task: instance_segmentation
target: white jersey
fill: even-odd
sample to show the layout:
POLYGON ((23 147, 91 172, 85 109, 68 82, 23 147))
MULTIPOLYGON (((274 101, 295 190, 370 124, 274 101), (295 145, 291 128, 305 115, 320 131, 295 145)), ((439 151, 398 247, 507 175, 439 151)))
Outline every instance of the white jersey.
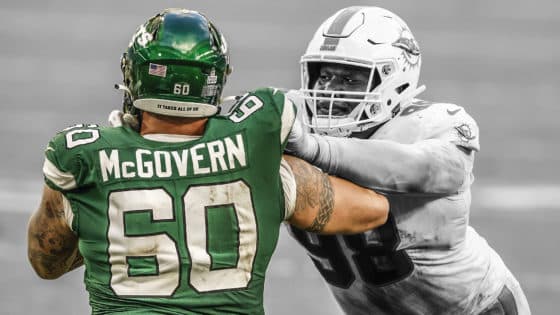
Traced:
MULTIPOLYGON (((469 214, 471 202, 470 186, 473 180, 472 171, 475 151, 479 150, 479 135, 476 123, 461 106, 415 100, 412 104, 402 110, 400 114, 382 126, 368 140, 336 138, 345 146, 343 152, 331 152, 339 164, 334 170, 336 175, 348 178, 365 186, 381 189, 388 185, 387 194, 390 201, 390 216, 386 224, 369 232, 356 235, 321 236, 290 228, 291 234, 305 247, 342 309, 348 314, 477 314, 494 302, 502 290, 508 270, 499 256, 469 224, 469 214), (398 174, 391 179, 371 173, 375 167, 411 172, 405 169, 407 161, 386 158, 383 154, 375 154, 368 151, 366 142, 373 140, 387 140, 404 144, 417 144, 424 149, 430 143, 429 151, 435 159, 446 154, 438 149, 451 147, 462 155, 463 178, 452 194, 428 194, 423 187, 418 188, 418 193, 401 193, 393 191, 391 183, 398 181, 398 174), (343 174, 359 167, 362 171, 348 177, 343 174), (365 159, 372 165, 366 165, 365 159)), ((442 158, 431 166, 440 167, 437 163, 449 163, 442 158)), ((429 187, 438 187, 438 183, 431 183, 429 187)), ((409 150, 419 150, 412 145, 409 150)))

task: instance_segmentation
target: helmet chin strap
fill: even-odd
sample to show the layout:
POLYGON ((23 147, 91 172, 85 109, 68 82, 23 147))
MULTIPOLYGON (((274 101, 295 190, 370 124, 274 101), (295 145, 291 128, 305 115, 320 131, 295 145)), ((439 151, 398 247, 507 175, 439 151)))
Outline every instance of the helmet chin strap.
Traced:
MULTIPOLYGON (((122 112, 121 120, 122 124, 127 125, 138 132, 140 129, 140 120, 141 120, 140 116, 135 116, 129 113, 124 112, 123 114, 122 112)), ((115 83, 117 84, 114 84, 114 89, 122 91, 130 96, 131 92, 129 88, 122 84, 115 83)))

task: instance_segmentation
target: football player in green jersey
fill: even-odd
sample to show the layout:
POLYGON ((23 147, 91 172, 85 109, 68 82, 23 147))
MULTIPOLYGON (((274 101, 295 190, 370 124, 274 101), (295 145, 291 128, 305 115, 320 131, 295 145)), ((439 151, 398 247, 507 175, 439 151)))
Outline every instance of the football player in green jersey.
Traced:
POLYGON ((180 9, 168 9, 150 19, 138 29, 122 59, 125 116, 138 122, 138 126, 102 127, 95 125, 78 125, 65 129, 51 140, 45 151, 44 175, 46 184, 39 209, 31 216, 28 231, 28 257, 37 274, 43 278, 52 279, 85 264, 85 281, 93 314, 262 314, 265 271, 277 243, 281 222, 286 221, 302 229, 322 233, 356 233, 381 225, 387 220, 388 202, 384 196, 341 179, 330 177, 303 161, 282 154, 295 117, 294 105, 279 91, 274 89, 260 89, 246 94, 237 101, 228 115, 216 115, 223 87, 230 70, 226 41, 214 25, 198 12, 180 9))

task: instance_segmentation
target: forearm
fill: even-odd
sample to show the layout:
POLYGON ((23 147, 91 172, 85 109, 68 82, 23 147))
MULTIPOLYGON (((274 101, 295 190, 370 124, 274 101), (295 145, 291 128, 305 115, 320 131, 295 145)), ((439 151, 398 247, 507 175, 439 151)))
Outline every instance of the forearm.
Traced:
POLYGON ((340 233, 351 234, 363 232, 384 224, 387 218, 389 208, 387 199, 371 190, 361 187, 343 179, 329 176, 302 160, 291 157, 285 157, 294 174, 297 190, 295 209, 289 221, 292 225, 315 233, 328 234, 340 233))
POLYGON ((28 231, 28 258, 33 268, 40 277, 46 279, 54 279, 59 277, 63 274, 80 266, 83 264, 83 259, 78 250, 78 242, 76 237, 66 224, 62 204, 60 193, 45 188, 43 199, 39 208, 32 216, 29 222, 28 231))
POLYGON ((84 262, 83 257, 80 253, 77 246, 76 246, 74 254, 70 257, 72 258, 66 261, 70 262, 68 269, 65 271, 67 272, 71 271, 82 266, 83 266, 84 262))
POLYGON ((50 250, 46 250, 42 244, 35 245, 30 245, 28 249, 28 257, 31 264, 38 276, 44 279, 55 279, 70 271, 75 269, 83 265, 83 259, 76 246, 74 249, 66 248, 58 252, 54 249, 50 250))
POLYGON ((327 224, 321 233, 326 234, 336 233, 345 234, 354 234, 367 231, 385 224, 388 217, 389 209, 389 203, 386 197, 377 193, 372 190, 356 185, 344 179, 333 176, 328 176, 332 187, 334 196, 333 205, 334 211, 328 226, 327 224))
POLYGON ((428 140, 413 144, 401 144, 393 141, 366 139, 319 137, 313 134, 319 145, 319 151, 312 163, 330 174, 339 176, 366 187, 386 191, 428 193, 454 193, 458 191, 465 178, 465 170, 463 154, 455 145, 437 140, 428 140))

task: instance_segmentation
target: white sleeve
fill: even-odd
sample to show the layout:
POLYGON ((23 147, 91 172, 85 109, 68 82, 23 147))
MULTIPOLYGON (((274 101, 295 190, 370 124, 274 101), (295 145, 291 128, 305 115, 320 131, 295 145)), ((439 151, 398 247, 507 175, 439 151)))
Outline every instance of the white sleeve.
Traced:
POLYGON ((71 190, 77 188, 76 180, 73 174, 69 172, 64 172, 58 169, 56 165, 51 162, 48 158, 45 158, 43 166, 43 173, 46 179, 47 179, 58 187, 63 190, 71 190))
POLYGON ((65 220, 68 225, 68 226, 72 231, 72 224, 74 216, 73 214, 71 205, 67 198, 63 195, 62 196, 63 207, 65 218, 65 220))
POLYGON ((295 210, 296 201, 297 193, 297 185, 291 168, 286 161, 282 159, 280 167, 280 175, 284 194, 285 206, 285 211, 284 220, 288 220, 292 215, 295 210))
POLYGON ((317 137, 323 158, 313 162, 327 173, 341 177, 368 188, 382 191, 444 194, 455 193, 460 190, 469 172, 469 165, 473 162, 452 143, 436 139, 430 139, 411 144, 403 144, 386 140, 347 138, 317 137))
POLYGON ((284 94, 284 98, 283 111, 281 117, 281 121, 282 125, 281 129, 280 142, 283 143, 286 141, 292 127, 294 123, 296 115, 296 111, 292 102, 284 94))

